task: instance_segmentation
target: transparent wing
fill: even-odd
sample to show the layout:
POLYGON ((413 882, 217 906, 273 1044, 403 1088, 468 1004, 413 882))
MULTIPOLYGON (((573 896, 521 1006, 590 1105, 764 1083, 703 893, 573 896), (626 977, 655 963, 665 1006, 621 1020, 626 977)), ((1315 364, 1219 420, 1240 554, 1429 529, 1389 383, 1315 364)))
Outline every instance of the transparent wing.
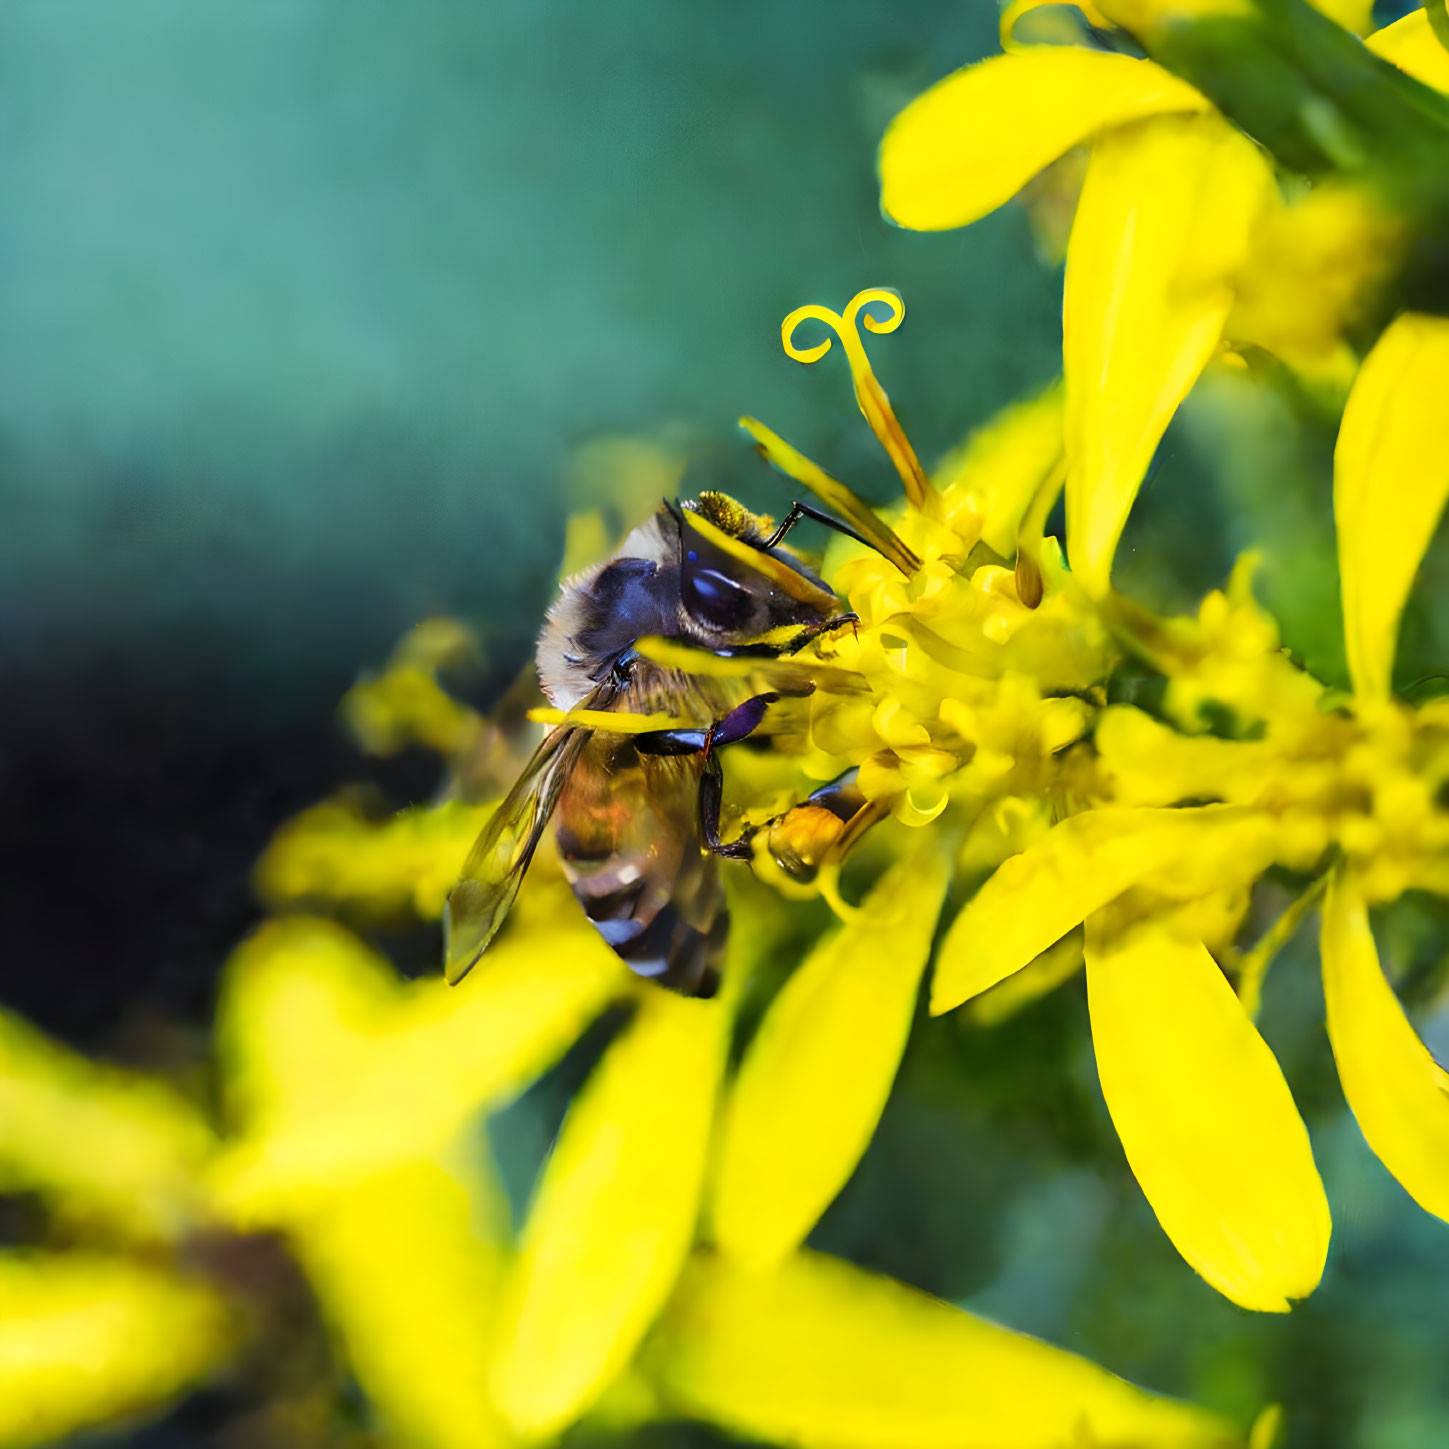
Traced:
MULTIPOLYGON (((578 726, 563 726, 550 732, 478 836, 449 897, 444 914, 445 956, 444 973, 449 984, 459 982, 478 960, 500 928, 515 899, 524 876, 581 751, 592 731, 578 726)), ((597 689, 584 704, 597 708, 607 707, 612 690, 597 689)))

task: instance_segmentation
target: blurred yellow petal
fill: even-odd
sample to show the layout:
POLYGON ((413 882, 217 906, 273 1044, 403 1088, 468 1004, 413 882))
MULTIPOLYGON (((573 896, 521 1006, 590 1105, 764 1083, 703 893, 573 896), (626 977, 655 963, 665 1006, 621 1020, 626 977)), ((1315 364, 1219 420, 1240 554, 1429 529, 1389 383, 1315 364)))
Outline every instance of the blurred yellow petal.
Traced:
POLYGON ((494 1395, 513 1427, 528 1439, 547 1438, 577 1418, 619 1374, 669 1295, 693 1237, 729 1019, 725 1001, 693 1001, 658 991, 644 995, 635 1020, 609 1050, 570 1110, 537 1191, 508 1293, 492 1377, 494 1395))
MULTIPOLYGON (((1195 21, 1253 17, 1255 8, 1251 0, 1101 0, 1101 8, 1113 23, 1128 29, 1140 37, 1195 21)), ((1369 25, 1372 7, 1371 0, 1309 0, 1313 7, 1346 28, 1361 34, 1369 25)))
POLYGON ((1284 1424, 1284 1412, 1281 1404, 1273 1403, 1264 1407, 1257 1416, 1251 1428, 1248 1441, 1248 1449, 1280 1449, 1284 1424))
POLYGON ((299 1223, 292 1234, 310 1283, 356 1377, 391 1432, 402 1443, 433 1449, 482 1449, 508 1440, 488 1395, 482 1366, 491 1350, 507 1210, 493 1184, 474 1172, 430 1160, 397 1165, 355 1184, 299 1223))
POLYGON ((437 682, 437 670, 477 657, 477 640, 461 622, 441 617, 423 621, 408 633, 394 651, 383 674, 363 676, 345 695, 339 708, 345 726, 365 751, 386 757, 416 743, 450 756, 459 753, 475 738, 481 722, 476 712, 452 699, 437 682))
POLYGON ((712 1213, 713 1236, 722 1248, 753 1265, 775 1260, 800 1244, 849 1176, 873 1134, 898 1069, 950 871, 941 850, 927 848, 891 868, 865 900, 850 924, 827 935, 792 975, 768 1011, 744 1059, 724 1117, 712 1213))
POLYGON ((280 827, 255 866, 254 879, 258 893, 271 908, 328 905, 371 920, 410 914, 426 920, 437 920, 472 845, 493 808, 456 801, 404 810, 383 820, 370 819, 355 801, 344 798, 319 803, 280 827))
POLYGON ((946 493, 947 517, 956 498, 970 499, 981 519, 981 539, 1004 559, 1015 555, 1018 528, 1035 494, 1057 467, 1063 455, 1062 411, 1063 393, 1060 382, 1054 382, 1038 395, 1004 409, 944 459, 935 473, 936 482, 946 493))
POLYGON ((938 953, 930 1006, 933 1015, 950 1010, 1025 966, 1082 921, 1154 871, 1169 869, 1186 854, 1202 856, 1242 853, 1260 845, 1266 827, 1253 815, 1232 807, 1208 807, 1188 809, 1103 808, 1067 818, 1022 852, 1006 860, 955 918, 938 953))
POLYGON ((1234 342, 1261 346, 1304 375, 1332 386, 1337 397, 1347 393, 1359 360, 1344 338, 1346 331, 1369 315, 1386 278, 1401 262, 1405 224, 1372 185, 1329 179, 1290 199, 1273 198, 1258 220, 1250 256, 1238 277, 1234 306, 1224 330, 1234 342))
POLYGON ((1345 1096, 1371 1149, 1425 1210, 1449 1221, 1449 1096, 1445 1075, 1415 1033, 1382 970, 1363 901, 1349 885, 1337 880, 1331 882, 1323 911, 1321 947, 1328 1030, 1345 1096))
POLYGON ((175 1235, 192 1225, 200 1206, 200 1173, 215 1144, 202 1116, 164 1086, 118 1071, 101 1068, 49 1040, 14 1016, 0 1012, 0 1188, 42 1192, 66 1213, 97 1218, 128 1233, 145 1237, 175 1235))
POLYGON ((1346 29, 1363 36, 1372 26, 1373 0, 1309 0, 1313 7, 1346 29))
POLYGON ((1245 1308, 1280 1313, 1315 1289, 1323 1272, 1331 1229, 1329 1210, 1307 1133, 1276 1060, 1218 966, 1201 944, 1153 922, 1104 940, 1089 920, 1085 952, 1091 1027, 1102 1090, 1129 1164, 1164 1230, 1187 1262, 1220 1292, 1245 1308))
MULTIPOLYGON (((657 509, 660 498, 676 496, 688 462, 688 434, 668 424, 655 435, 602 435, 585 440, 571 451, 564 481, 564 492, 571 510, 598 510, 602 505, 629 524, 657 509)), ((607 556, 620 540, 618 536, 600 536, 593 552, 573 551, 566 545, 560 576, 565 578, 607 556)), ((572 524, 581 514, 571 512, 569 545, 574 543, 572 524)))
POLYGON ((1334 498, 1348 663, 1355 690, 1379 699, 1389 694, 1400 616, 1416 573, 1435 530, 1449 489, 1449 319, 1406 313, 1388 327, 1363 362, 1345 407, 1335 454, 1334 498))
POLYGON ((1061 1449, 1070 1445, 1151 1445, 1155 1449, 1220 1448, 1237 1440, 1230 1426, 1207 1412, 1146 1393, 1073 1354, 990 1323, 911 1288, 822 1255, 800 1252, 767 1273, 751 1272, 720 1258, 693 1261, 644 1359, 666 1398, 683 1414, 711 1421, 740 1436, 819 1449, 1061 1449))
POLYGON ((280 1221, 389 1163, 433 1155, 483 1106, 515 1091, 557 1059, 626 980, 626 971, 561 888, 542 891, 492 948, 483 967, 458 988, 436 978, 402 985, 386 963, 355 937, 330 922, 300 917, 269 923, 238 950, 229 966, 218 1023, 230 1109, 242 1130, 215 1175, 218 1198, 238 1223, 252 1227, 280 1221))
POLYGON ((1093 151, 1068 248, 1063 303, 1068 554, 1073 570, 1092 594, 1105 592, 1119 536, 1164 430, 1217 346, 1233 299, 1233 279, 1244 259, 1255 217, 1271 193, 1272 173, 1257 148, 1218 116, 1159 118, 1104 135, 1093 151))
POLYGON ((1365 42, 1368 48, 1418 80, 1438 90, 1449 92, 1449 51, 1435 36, 1426 10, 1420 8, 1368 36, 1365 42))
POLYGON ((53 1258, 0 1256, 0 1447, 23 1449, 164 1407, 170 1399, 218 1367, 233 1346, 234 1327, 223 1304, 206 1287, 130 1262, 75 1254, 53 1258))
POLYGON ((1210 18, 1248 17, 1253 14, 1253 0, 1097 0, 1099 8, 1112 24, 1123 27, 1135 33, 1148 32, 1156 28, 1210 18))
POLYGON ((993 58, 958 71, 917 98, 891 122, 883 140, 879 160, 884 214, 899 225, 922 231, 964 226, 998 208, 1059 156, 1103 131, 1150 115, 1207 110, 1205 97, 1150 61, 1079 47, 1046 47, 993 58))
POLYGON ((999 38, 1003 51, 1010 51, 1028 44, 1081 44, 1087 25, 1104 29, 1111 27, 1111 21, 1089 0, 1012 0, 1003 8, 999 24, 999 38), (1034 18, 1024 29, 1017 24, 1029 15, 1034 18), (1075 11, 1075 15, 1062 12, 1075 11))

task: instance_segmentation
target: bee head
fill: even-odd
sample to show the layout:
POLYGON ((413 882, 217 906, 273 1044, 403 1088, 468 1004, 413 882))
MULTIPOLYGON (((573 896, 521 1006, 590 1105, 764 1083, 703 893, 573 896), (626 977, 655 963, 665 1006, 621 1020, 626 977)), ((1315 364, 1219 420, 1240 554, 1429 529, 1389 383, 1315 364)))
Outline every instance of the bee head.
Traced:
POLYGON ((768 547, 769 522, 724 495, 708 492, 677 510, 681 539, 680 600, 684 620, 706 639, 745 638, 763 635, 779 626, 819 623, 834 613, 838 601, 825 584, 784 547, 768 547))

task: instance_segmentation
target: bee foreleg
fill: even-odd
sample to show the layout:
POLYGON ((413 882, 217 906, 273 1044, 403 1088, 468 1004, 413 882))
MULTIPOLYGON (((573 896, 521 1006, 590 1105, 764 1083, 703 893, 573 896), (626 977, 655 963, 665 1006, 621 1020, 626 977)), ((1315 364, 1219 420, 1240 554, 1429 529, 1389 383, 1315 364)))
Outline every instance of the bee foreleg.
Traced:
POLYGON ((807 625, 791 638, 780 650, 781 655, 787 657, 795 654, 821 635, 846 627, 856 628, 859 623, 859 617, 856 613, 847 611, 824 620, 816 624, 807 625))

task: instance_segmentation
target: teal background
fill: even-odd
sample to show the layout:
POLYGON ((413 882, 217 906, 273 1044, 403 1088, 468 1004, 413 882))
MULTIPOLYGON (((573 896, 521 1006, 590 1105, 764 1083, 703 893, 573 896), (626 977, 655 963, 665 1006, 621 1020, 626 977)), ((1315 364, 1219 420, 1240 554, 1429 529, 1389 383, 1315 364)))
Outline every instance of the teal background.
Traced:
POLYGON ((70 663, 106 651, 142 673, 165 673, 224 649, 230 679, 268 689, 303 687, 314 671, 368 665, 423 611, 461 608, 481 619, 502 654, 518 657, 544 604, 563 535, 558 483, 569 446, 592 433, 679 423, 733 446, 735 416, 756 409, 808 446, 827 446, 868 485, 882 464, 858 435, 844 375, 807 375, 780 354, 776 327, 789 308, 812 299, 838 306, 863 285, 895 284, 913 309, 907 331, 880 347, 881 366, 928 455, 1056 365, 1053 283, 1032 266, 1025 219, 1010 212, 971 232, 919 238, 890 229, 879 217, 871 157, 885 119, 928 80, 991 45, 995 18, 987 6, 523 3, 181 4, 171 0, 17 0, 0 11, 0 216, 0 429, 7 528, 0 542, 1 604, 16 646, 70 663))
MULTIPOLYGON (((904 329, 871 345, 882 378, 928 462, 1000 406, 1058 371, 1060 270, 1039 261, 1024 214, 1011 207, 962 233, 908 235, 881 221, 872 157, 888 116, 937 77, 995 49, 995 8, 981 0, 898 4, 623 0, 619 3, 9 0, 0 9, 0 846, 0 998, 82 1045, 144 1064, 162 1026, 204 1024, 217 965, 254 916, 245 875, 275 823, 367 768, 344 748, 332 720, 339 693, 425 613, 460 612, 481 630, 489 666, 474 686, 482 702, 525 661, 560 559, 568 450, 594 434, 677 427, 692 440, 691 489, 717 483, 775 507, 789 500, 733 426, 749 410, 873 498, 895 491, 835 357, 806 371, 780 353, 779 318, 806 300, 839 307, 861 286, 896 286, 910 309, 904 329)), ((1167 1245, 1126 1169, 1097 1092, 1081 992, 1073 985, 992 1033, 951 1020, 918 1032, 879 1137, 815 1241, 1089 1355, 1142 1382, 1246 1415, 1268 1398, 1286 1401, 1293 1449, 1421 1449, 1449 1441, 1449 1230, 1419 1212, 1370 1156, 1343 1110, 1322 1030, 1312 948, 1303 942, 1272 974, 1264 1026, 1310 1121, 1335 1210, 1336 1240, 1324 1290, 1286 1320, 1242 1314, 1198 1281, 1167 1245)), ((1265 546, 1264 586, 1295 648, 1329 679, 1342 673, 1328 490, 1332 427, 1280 393, 1204 393, 1169 435, 1124 547, 1123 577, 1147 602, 1182 607, 1220 580, 1241 547, 1265 546)), ((508 1113, 497 1139, 520 1196, 594 1043, 508 1113)), ((1449 1054, 1449 1015, 1431 1001, 1445 939, 1441 911, 1415 902, 1389 924, 1433 1040, 1449 1054)), ((1409 622, 1407 677, 1434 672, 1444 657, 1443 554, 1435 552, 1409 622)), ((216 1440, 241 1409, 225 1397, 191 1404, 142 1438, 168 1445, 216 1440)), ((426 762, 405 760, 373 775, 395 801, 424 798, 436 784, 426 762)))

